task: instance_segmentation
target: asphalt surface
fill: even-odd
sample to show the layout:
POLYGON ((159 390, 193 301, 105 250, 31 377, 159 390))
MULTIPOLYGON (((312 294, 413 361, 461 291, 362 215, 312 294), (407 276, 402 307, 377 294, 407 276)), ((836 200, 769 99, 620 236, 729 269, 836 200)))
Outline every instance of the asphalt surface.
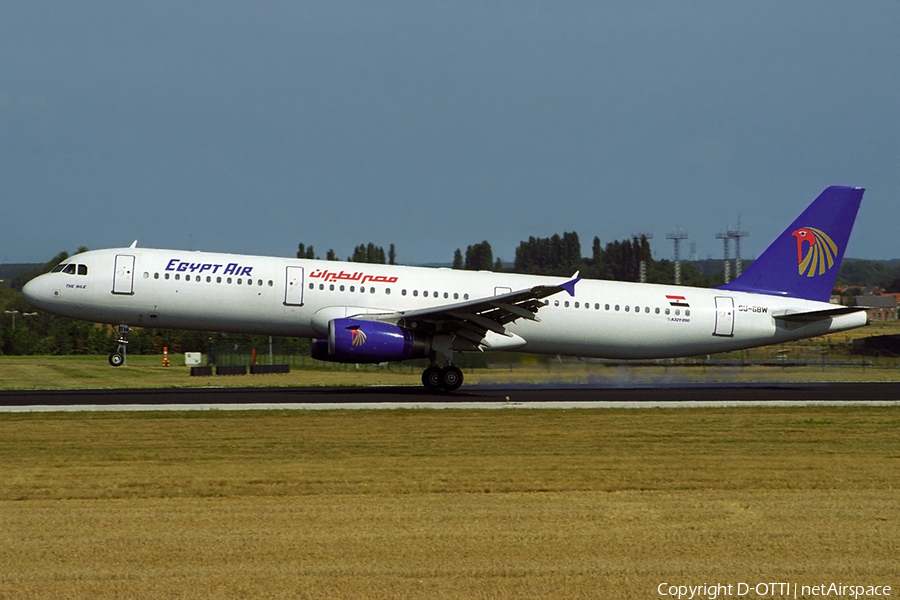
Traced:
POLYGON ((295 405, 371 405, 387 404, 399 406, 483 404, 513 402, 520 405, 554 403, 595 405, 604 404, 712 403, 716 404, 784 402, 804 403, 827 402, 900 402, 900 383, 798 383, 794 384, 715 384, 679 385, 668 387, 631 385, 627 387, 613 387, 568 385, 550 386, 465 386, 454 393, 432 394, 418 387, 304 388, 205 388, 126 390, 0 391, 0 407, 23 407, 36 406, 57 407, 82 406, 160 406, 295 405))

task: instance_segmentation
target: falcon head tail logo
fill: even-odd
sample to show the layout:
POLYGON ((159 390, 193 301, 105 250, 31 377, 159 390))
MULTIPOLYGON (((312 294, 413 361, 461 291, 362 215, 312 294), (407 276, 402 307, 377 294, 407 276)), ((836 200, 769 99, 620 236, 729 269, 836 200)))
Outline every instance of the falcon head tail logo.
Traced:
POLYGON ((804 227, 794 231, 791 235, 797 239, 798 264, 799 274, 811 277, 823 274, 834 266, 838 250, 837 246, 828 235, 818 229, 810 227, 804 227), (803 253, 804 244, 807 244, 806 254, 803 253))

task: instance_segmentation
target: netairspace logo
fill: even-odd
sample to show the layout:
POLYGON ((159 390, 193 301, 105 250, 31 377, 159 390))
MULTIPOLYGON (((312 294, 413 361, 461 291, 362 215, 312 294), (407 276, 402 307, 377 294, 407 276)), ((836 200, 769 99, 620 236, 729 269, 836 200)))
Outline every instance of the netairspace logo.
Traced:
POLYGON ((816 585, 805 585, 788 582, 774 582, 725 584, 679 585, 671 585, 667 581, 658 585, 657 591, 659 595, 683 600, 702 599, 710 600, 745 597, 758 598, 798 598, 802 597, 861 598, 891 597, 892 587, 884 585, 846 585, 842 583, 823 583, 816 585))

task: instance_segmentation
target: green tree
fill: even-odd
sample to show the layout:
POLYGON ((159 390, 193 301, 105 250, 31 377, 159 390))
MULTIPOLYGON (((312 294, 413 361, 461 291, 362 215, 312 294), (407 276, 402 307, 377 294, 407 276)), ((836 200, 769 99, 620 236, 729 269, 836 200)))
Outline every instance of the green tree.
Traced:
POLYGON ((461 251, 458 247, 454 253, 453 264, 452 268, 460 270, 464 268, 464 263, 463 256, 461 251))
POLYGON ((314 259, 316 258, 313 246, 311 244, 308 248, 301 242, 298 247, 297 258, 306 259, 314 259))
POLYGON ((480 243, 468 246, 465 255, 465 269, 470 270, 490 270, 494 264, 490 243, 486 240, 480 243))
POLYGON ((352 262, 376 264, 386 264, 386 256, 383 247, 376 246, 371 242, 366 245, 362 244, 355 247, 353 254, 348 260, 352 262))
POLYGON ((561 238, 557 233, 548 238, 540 238, 530 237, 528 241, 521 242, 515 253, 514 269, 518 272, 537 274, 567 276, 583 269, 586 261, 581 257, 580 243, 576 232, 565 232, 561 238))

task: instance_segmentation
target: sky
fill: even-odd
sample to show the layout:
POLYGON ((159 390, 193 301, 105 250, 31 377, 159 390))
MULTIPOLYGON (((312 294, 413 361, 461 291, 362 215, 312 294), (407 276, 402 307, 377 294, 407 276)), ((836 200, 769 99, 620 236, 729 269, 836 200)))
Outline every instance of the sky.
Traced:
POLYGON ((158 0, 152 2, 11 0, 0 4, 0 262, 45 262, 62 250, 129 246, 135 239, 144 247, 294 256, 299 242, 346 258, 358 243, 395 244, 399 263, 450 262, 456 249, 488 239, 496 256, 511 262, 520 240, 576 230, 586 256, 596 235, 602 243, 650 232, 655 258, 672 258, 672 245, 665 234, 681 228, 696 245, 699 258, 723 255, 716 233, 739 225, 751 234, 741 242, 743 258, 756 257, 827 185, 842 184, 867 188, 846 256, 873 259, 900 258, 900 35, 900 3, 890 0, 859 2, 612 0, 605 2, 437 2, 158 0))

